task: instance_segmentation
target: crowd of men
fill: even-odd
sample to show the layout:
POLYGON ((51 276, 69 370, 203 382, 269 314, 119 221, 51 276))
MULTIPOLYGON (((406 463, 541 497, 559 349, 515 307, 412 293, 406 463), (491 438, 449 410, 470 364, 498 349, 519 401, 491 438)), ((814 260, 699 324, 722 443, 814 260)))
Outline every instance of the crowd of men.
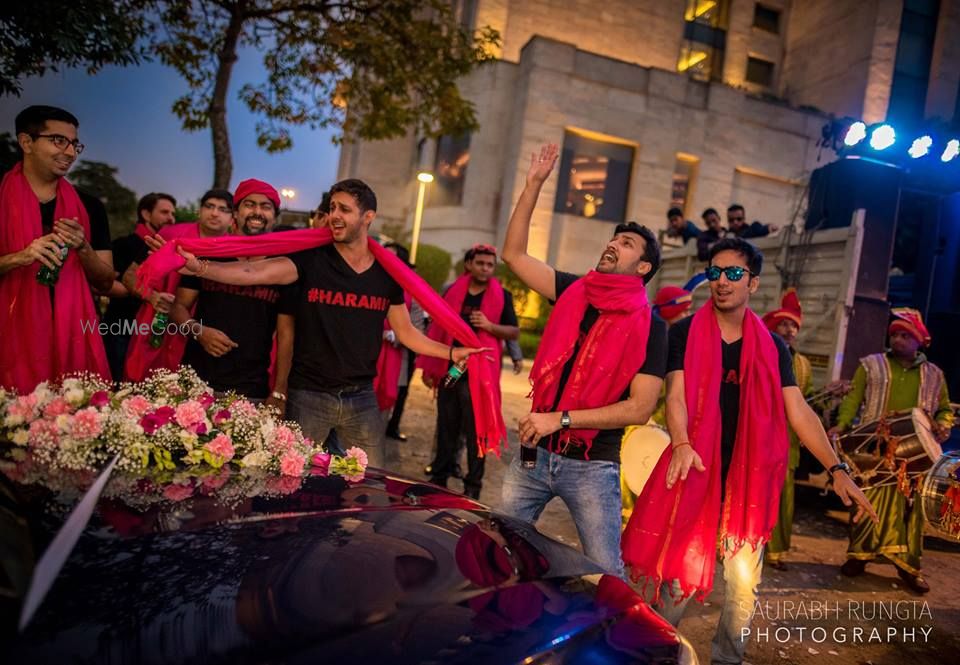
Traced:
POLYGON ((677 207, 672 207, 667 211, 668 226, 666 230, 667 237, 680 238, 684 244, 692 240, 696 242, 698 260, 708 261, 711 247, 725 237, 747 239, 764 237, 777 231, 779 227, 773 224, 764 224, 758 221, 747 223, 745 208, 736 202, 727 207, 727 228, 723 227, 719 212, 713 208, 706 208, 701 215, 705 229, 699 228, 693 221, 685 219, 683 211, 677 207))
MULTIPOLYGON (((710 298, 693 314, 690 290, 668 285, 650 303, 645 286, 661 265, 660 247, 652 231, 633 222, 618 224, 593 269, 583 276, 560 271, 527 252, 532 213, 558 158, 558 146, 548 145, 532 156, 526 180, 507 227, 502 254, 492 245, 476 244, 464 256, 464 271, 435 299, 420 285, 401 246, 385 249, 367 237, 378 207, 375 193, 359 179, 344 180, 330 187, 312 223, 324 234, 278 233, 279 194, 269 183, 248 177, 232 192, 214 189, 203 194, 196 223, 174 224, 175 198, 156 192, 140 200, 134 232, 110 242, 102 203, 74 189, 63 177, 82 150, 76 117, 61 109, 33 106, 18 114, 15 131, 24 157, 0 184, 0 325, 6 345, 0 360, 0 385, 24 392, 70 372, 89 371, 117 381, 142 379, 151 369, 189 364, 218 393, 233 392, 271 405, 326 445, 364 447, 373 466, 387 466, 384 435, 402 439, 398 422, 415 363, 437 396, 436 451, 428 475, 439 486, 461 475, 466 495, 480 497, 486 452, 498 448, 500 352, 520 334, 512 296, 493 276, 500 258, 528 288, 555 303, 531 368, 532 408, 518 424, 523 455, 514 456, 503 482, 500 510, 535 523, 549 500, 559 495, 568 507, 586 554, 615 575, 645 578, 660 612, 676 624, 690 598, 710 592, 718 550, 727 594, 712 653, 715 662, 742 662, 746 616, 739 608, 755 601, 766 542, 774 563, 783 564, 792 522, 792 472, 801 444, 830 472, 833 490, 852 509, 854 529, 846 575, 860 574, 866 562, 881 555, 894 561, 911 588, 923 593, 915 510, 896 492, 868 497, 857 487, 804 396, 810 389, 810 366, 794 348, 803 315, 795 293, 762 319, 749 308, 763 269, 763 256, 748 240, 776 229, 756 222, 747 226, 743 206, 730 205, 726 232, 715 209, 704 211, 705 232, 671 208, 669 227, 701 248, 710 298), (656 411, 671 440, 622 529, 620 453, 625 427, 646 423, 656 411), (110 299, 101 323, 150 322, 166 316, 176 329, 157 340, 120 325, 104 334, 81 333, 81 323, 99 319, 91 292, 110 299), (171 243, 183 267, 150 284, 138 278, 138 268, 171 243), (467 447, 467 473, 458 468, 461 443, 467 447), (43 271, 59 274, 53 284, 37 281, 43 271), (424 331, 422 306, 433 315, 424 331)), ((941 439, 953 424, 943 376, 919 351, 931 341, 917 312, 894 311, 890 351, 866 358, 841 411, 838 432, 860 419, 918 405, 929 410, 941 439)))

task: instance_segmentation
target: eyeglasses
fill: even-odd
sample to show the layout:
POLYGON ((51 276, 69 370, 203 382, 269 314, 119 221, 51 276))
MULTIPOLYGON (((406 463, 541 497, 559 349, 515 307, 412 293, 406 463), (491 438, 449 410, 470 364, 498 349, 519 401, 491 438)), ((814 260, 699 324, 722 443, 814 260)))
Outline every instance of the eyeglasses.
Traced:
POLYGON ((749 274, 751 277, 756 275, 747 269, 739 266, 734 266, 722 268, 717 266, 710 266, 705 269, 704 273, 709 281, 713 282, 720 279, 721 274, 725 274, 728 280, 734 282, 740 281, 745 274, 749 274))
POLYGON ((209 202, 202 204, 202 208, 209 211, 217 211, 223 214, 232 214, 232 209, 228 207, 224 206, 217 206, 216 204, 209 202))
POLYGON ((85 145, 76 139, 71 139, 65 136, 58 134, 37 134, 32 137, 35 138, 45 138, 50 140, 56 148, 62 151, 66 149, 68 146, 72 146, 76 154, 79 155, 83 152, 85 145))

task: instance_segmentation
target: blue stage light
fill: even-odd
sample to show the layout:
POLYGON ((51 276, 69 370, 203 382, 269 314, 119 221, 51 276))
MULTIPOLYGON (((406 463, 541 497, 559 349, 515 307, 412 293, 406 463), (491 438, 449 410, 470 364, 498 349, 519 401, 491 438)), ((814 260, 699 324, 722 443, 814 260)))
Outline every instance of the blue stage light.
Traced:
POLYGON ((956 139, 952 139, 947 144, 941 156, 941 162, 948 162, 956 158, 960 150, 960 140, 956 139))
POLYGON ((894 144, 896 140, 896 134, 894 128, 886 123, 877 127, 872 131, 870 139, 870 146, 875 150, 883 150, 894 144))
POLYGON ((866 136, 866 127, 865 123, 859 121, 852 124, 849 128, 844 138, 844 142, 846 146, 851 147, 856 145, 862 141, 866 136))
POLYGON ((924 156, 928 154, 933 143, 932 137, 928 136, 923 136, 915 139, 908 152, 911 157, 916 159, 924 156))

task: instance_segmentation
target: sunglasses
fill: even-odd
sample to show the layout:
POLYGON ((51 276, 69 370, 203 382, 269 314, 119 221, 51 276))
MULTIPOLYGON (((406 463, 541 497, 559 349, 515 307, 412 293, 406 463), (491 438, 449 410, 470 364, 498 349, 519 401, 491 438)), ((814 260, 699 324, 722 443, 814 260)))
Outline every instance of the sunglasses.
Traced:
POLYGON ((717 266, 710 266, 705 269, 704 273, 709 281, 713 282, 720 279, 721 274, 725 274, 728 280, 734 282, 740 281, 746 273, 752 276, 757 276, 747 269, 739 266, 734 266, 722 268, 717 266))

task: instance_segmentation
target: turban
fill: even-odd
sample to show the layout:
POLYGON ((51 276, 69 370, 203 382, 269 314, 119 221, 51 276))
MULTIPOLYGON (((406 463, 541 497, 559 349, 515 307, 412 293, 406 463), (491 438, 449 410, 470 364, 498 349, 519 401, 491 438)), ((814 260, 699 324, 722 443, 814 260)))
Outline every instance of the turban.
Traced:
POLYGON ((779 323, 785 319, 791 320, 796 323, 799 328, 802 324, 802 311, 796 290, 792 288, 786 291, 782 298, 780 308, 765 314, 762 318, 763 323, 772 331, 775 331, 779 323))
POLYGON ((692 296, 691 292, 680 287, 679 286, 665 286, 659 289, 654 299, 654 309, 661 317, 668 321, 672 321, 689 309, 692 305, 692 296))
POLYGON ((277 211, 280 207, 280 197, 276 189, 268 183, 255 179, 248 179, 239 183, 234 195, 234 206, 239 207, 240 202, 249 195, 256 194, 261 194, 267 197, 273 204, 277 211))
POLYGON ((888 333, 892 333, 897 330, 905 332, 911 335, 923 346, 928 346, 932 341, 929 332, 923 322, 920 312, 915 309, 909 308, 895 308, 890 311, 894 319, 890 324, 888 329, 888 333))

